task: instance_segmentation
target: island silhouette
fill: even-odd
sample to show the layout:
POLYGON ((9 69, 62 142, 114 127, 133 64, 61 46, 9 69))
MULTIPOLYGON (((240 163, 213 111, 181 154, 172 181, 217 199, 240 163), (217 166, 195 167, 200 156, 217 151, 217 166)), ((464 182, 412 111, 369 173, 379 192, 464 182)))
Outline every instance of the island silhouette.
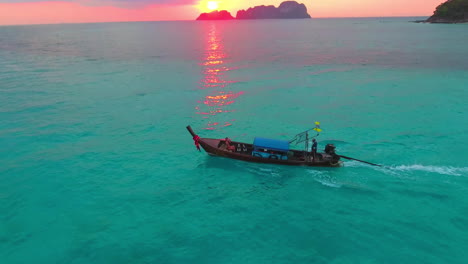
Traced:
POLYGON ((235 19, 229 12, 225 10, 217 11, 213 11, 209 13, 204 13, 200 14, 196 20, 218 20, 241 19, 293 19, 312 18, 307 12, 306 6, 295 1, 284 1, 277 7, 271 5, 267 6, 263 5, 238 11, 235 19))
POLYGON ((209 13, 204 13, 200 14, 198 18, 195 20, 226 20, 235 19, 228 11, 224 10, 218 11, 216 10, 209 13))
POLYGON ((426 20, 421 22, 438 23, 468 23, 468 0, 449 0, 437 6, 432 16, 426 20))

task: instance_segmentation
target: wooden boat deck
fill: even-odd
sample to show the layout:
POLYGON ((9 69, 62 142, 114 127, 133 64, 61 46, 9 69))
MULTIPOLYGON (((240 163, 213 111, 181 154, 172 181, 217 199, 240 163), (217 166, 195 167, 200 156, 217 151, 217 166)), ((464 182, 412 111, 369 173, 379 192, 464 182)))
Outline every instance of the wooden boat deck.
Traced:
POLYGON ((242 142, 232 141, 231 144, 237 148, 233 152, 227 149, 223 139, 200 138, 199 143, 207 153, 211 155, 258 163, 268 163, 285 165, 306 166, 329 167, 337 167, 341 165, 341 162, 337 160, 330 155, 325 153, 317 153, 315 161, 311 158, 310 153, 305 153, 304 151, 296 150, 291 150, 289 151, 287 160, 271 159, 252 156, 253 146, 252 144, 242 142))

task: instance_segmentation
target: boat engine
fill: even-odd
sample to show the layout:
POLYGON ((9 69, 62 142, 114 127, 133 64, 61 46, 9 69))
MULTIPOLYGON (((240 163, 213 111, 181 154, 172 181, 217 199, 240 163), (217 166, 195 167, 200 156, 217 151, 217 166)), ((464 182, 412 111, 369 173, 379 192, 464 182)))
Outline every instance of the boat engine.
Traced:
POLYGON ((325 153, 326 153, 333 156, 336 155, 335 151, 336 147, 332 144, 327 144, 325 147, 325 151, 324 149, 325 153))
POLYGON ((338 161, 340 160, 340 156, 335 153, 335 151, 336 147, 332 144, 327 144, 324 151, 325 151, 326 154, 330 155, 332 160, 331 160, 330 164, 333 165, 337 165, 338 161))

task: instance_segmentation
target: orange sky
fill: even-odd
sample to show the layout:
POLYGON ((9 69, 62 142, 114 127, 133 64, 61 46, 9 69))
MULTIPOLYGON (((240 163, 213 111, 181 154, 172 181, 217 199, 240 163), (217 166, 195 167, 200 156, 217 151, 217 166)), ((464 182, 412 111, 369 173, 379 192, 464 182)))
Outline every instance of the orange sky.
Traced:
MULTIPOLYGON (((184 20, 194 20, 200 12, 207 12, 207 0, 54 0, 49 1, 31 0, 0 0, 0 25, 29 24, 70 23, 97 22, 130 21, 184 20)), ((312 0, 302 1, 298 1, 306 4, 309 14, 313 17, 358 17, 393 16, 431 16, 436 6, 445 0, 312 0)), ((211 0, 218 2, 219 8, 229 10, 234 17, 238 9, 244 9, 257 5, 273 5, 277 6, 284 0, 251 0, 247 1, 235 0, 211 0)))

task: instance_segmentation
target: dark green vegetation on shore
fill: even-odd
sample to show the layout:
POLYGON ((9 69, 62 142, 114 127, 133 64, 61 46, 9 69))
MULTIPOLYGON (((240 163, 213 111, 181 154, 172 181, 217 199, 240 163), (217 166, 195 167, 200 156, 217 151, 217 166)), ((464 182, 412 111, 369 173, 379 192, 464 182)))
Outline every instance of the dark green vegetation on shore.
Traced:
POLYGON ((468 23, 468 0, 448 0, 438 6, 431 17, 424 22, 432 23, 468 23))

